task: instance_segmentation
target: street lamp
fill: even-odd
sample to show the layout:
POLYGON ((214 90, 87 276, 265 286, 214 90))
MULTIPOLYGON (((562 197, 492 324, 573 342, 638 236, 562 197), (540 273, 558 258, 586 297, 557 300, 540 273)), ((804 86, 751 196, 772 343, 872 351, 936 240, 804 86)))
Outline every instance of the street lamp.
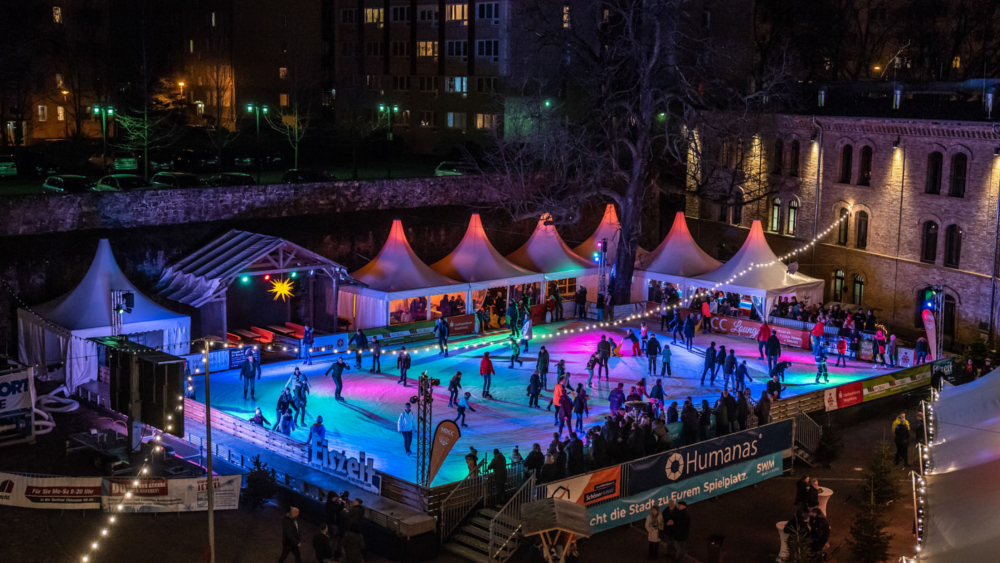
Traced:
POLYGON ((392 105, 391 107, 385 104, 379 104, 378 108, 380 117, 384 114, 387 125, 387 163, 387 179, 391 177, 391 150, 393 138, 392 127, 392 114, 398 113, 400 111, 398 105, 392 105))
POLYGON ((102 124, 102 136, 103 142, 102 157, 106 157, 107 147, 107 117, 114 117, 114 109, 109 106, 97 106, 95 105, 93 109, 94 115, 100 115, 102 124))
POLYGON ((181 81, 178 84, 180 88, 180 95, 183 100, 184 94, 184 92, 185 82, 181 81))
POLYGON ((246 107, 248 112, 254 113, 256 118, 256 149, 257 171, 257 184, 260 184, 261 163, 260 152, 260 116, 262 113, 266 116, 268 113, 268 106, 249 103, 246 107))

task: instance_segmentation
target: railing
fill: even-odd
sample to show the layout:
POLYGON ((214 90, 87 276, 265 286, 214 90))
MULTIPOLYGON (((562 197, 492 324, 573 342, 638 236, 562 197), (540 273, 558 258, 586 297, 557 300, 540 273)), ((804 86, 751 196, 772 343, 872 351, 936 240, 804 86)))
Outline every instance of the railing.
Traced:
POLYGON ((441 539, 443 543, 477 505, 484 501, 488 487, 488 483, 485 456, 470 474, 456 486, 442 504, 440 510, 440 517, 441 539))
POLYGON ((516 552, 520 539, 520 512, 522 505, 538 499, 537 492, 539 488, 535 486, 535 478, 533 473, 511 497, 490 522, 489 560, 504 563, 516 552))
POLYGON ((794 418, 795 426, 795 441, 802 445, 805 449, 811 453, 815 453, 817 451, 822 433, 822 426, 817 423, 802 410, 798 408, 798 411, 794 418))

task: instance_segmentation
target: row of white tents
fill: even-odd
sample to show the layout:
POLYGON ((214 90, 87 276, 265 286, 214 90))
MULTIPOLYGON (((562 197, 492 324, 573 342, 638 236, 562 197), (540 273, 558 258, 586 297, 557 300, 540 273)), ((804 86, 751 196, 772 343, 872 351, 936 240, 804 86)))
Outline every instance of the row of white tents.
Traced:
MULTIPOLYGON (((542 218, 526 243, 506 257, 500 254, 489 241, 478 214, 473 215, 465 235, 455 249, 440 261, 428 266, 412 250, 399 220, 394 221, 386 243, 374 260, 350 275, 367 286, 345 286, 340 289, 339 314, 361 328, 388 326, 393 323, 392 312, 404 309, 407 299, 427 298, 426 316, 430 319, 434 297, 460 296, 467 314, 475 311, 489 289, 539 283, 541 300, 546 298, 546 282, 575 279, 578 287, 587 287, 590 301, 596 300, 598 267, 591 259, 603 241, 607 241, 608 262, 613 264, 620 228, 614 206, 608 205, 601 222, 591 237, 573 249, 564 242, 553 225, 542 218)), ((813 302, 822 299, 823 281, 790 271, 776 256, 767 243, 759 221, 754 221, 746 241, 733 258, 724 264, 710 257, 693 239, 683 214, 678 212, 669 234, 651 253, 640 249, 632 282, 632 301, 646 300, 649 281, 664 281, 677 285, 685 296, 690 296, 699 288, 713 288, 750 297, 762 317, 778 297, 791 294, 813 302)))

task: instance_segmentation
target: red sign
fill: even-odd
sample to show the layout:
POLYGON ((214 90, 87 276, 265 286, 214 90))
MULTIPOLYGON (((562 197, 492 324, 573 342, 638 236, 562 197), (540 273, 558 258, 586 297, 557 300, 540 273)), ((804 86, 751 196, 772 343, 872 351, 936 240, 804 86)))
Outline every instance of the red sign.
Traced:
POLYGON ((836 388, 827 390, 825 394, 825 411, 831 411, 847 407, 862 403, 864 399, 864 389, 863 382, 858 381, 836 387, 836 388))
MULTIPOLYGON (((756 338, 757 333, 762 323, 734 317, 722 316, 712 316, 711 321, 712 330, 721 333, 734 335, 752 339, 756 338)), ((791 329, 779 326, 769 325, 773 333, 777 334, 779 340, 783 346, 794 347, 809 349, 810 345, 809 333, 806 331, 791 329)))
POLYGON ((446 318, 449 326, 449 335, 460 335, 473 333, 475 330, 475 316, 472 314, 466 314, 446 318))

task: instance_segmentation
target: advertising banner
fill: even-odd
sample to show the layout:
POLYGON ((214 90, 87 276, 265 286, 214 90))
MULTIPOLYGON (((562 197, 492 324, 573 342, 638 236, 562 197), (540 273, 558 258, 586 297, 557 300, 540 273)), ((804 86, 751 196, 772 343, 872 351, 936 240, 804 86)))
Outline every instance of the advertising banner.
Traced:
POLYGON ((446 420, 439 423, 434 434, 429 466, 428 483, 433 483, 435 477, 444 461, 452 450, 454 445, 461 436, 460 429, 454 421, 450 420, 446 420))
POLYGON ((86 477, 82 478, 66 477, 54 477, 40 478, 4 473, 0 473, 0 505, 47 509, 99 509, 101 505, 101 477, 86 477))
POLYGON ((471 314, 465 314, 446 318, 449 326, 449 336, 452 337, 460 335, 471 334, 475 332, 475 315, 471 314))
MULTIPOLYGON (((132 478, 109 478, 104 480, 102 487, 102 505, 105 512, 116 511, 118 505, 123 505, 126 512, 187 512, 207 510, 208 478, 170 479, 157 478, 139 479, 139 486, 134 486, 132 478), (127 492, 133 493, 129 499, 124 496, 127 492)), ((233 510, 238 509, 241 483, 241 476, 217 476, 213 479, 214 487, 214 510, 233 510)))
MULTIPOLYGON (((713 331, 751 339, 755 339, 758 331, 762 323, 738 317, 720 316, 712 316, 710 324, 713 331)), ((798 330, 769 324, 771 331, 777 335, 782 346, 806 349, 810 349, 809 331, 798 330)))
POLYGON ((31 370, 26 370, 6 375, 0 376, 0 418, 7 418, 32 412, 35 401, 35 396, 31 370))
POLYGON ((621 465, 579 476, 554 482, 547 485, 547 491, 548 497, 566 500, 583 505, 589 505, 618 497, 621 493, 621 465))
POLYGON ((927 356, 927 360, 936 359, 935 356, 938 350, 937 345, 937 337, 936 320, 933 313, 930 309, 924 309, 921 314, 922 321, 926 332, 926 336, 929 344, 929 350, 927 356))
POLYGON ((666 452, 659 455, 630 463, 629 484, 628 493, 632 495, 678 481, 690 479, 735 464, 781 452, 792 448, 792 434, 793 424, 790 419, 748 430, 666 452))
MULTIPOLYGON (((228 348, 228 369, 239 369, 247 359, 248 355, 248 351, 252 351, 257 362, 260 362, 260 348, 255 349, 251 346, 243 346, 245 347, 233 348, 228 348)), ((218 369, 213 367, 213 369, 218 369)))
POLYGON ((825 390, 824 394, 825 410, 831 411, 870 401, 908 391, 931 384, 932 365, 938 364, 925 363, 920 365, 856 382, 849 383, 825 390))
POLYGON ((588 508, 592 534, 644 519, 652 507, 666 505, 670 500, 683 501, 690 504, 720 495, 781 475, 782 471, 782 452, 777 452, 754 459, 705 473, 695 477, 682 479, 638 494, 594 506, 588 508))

